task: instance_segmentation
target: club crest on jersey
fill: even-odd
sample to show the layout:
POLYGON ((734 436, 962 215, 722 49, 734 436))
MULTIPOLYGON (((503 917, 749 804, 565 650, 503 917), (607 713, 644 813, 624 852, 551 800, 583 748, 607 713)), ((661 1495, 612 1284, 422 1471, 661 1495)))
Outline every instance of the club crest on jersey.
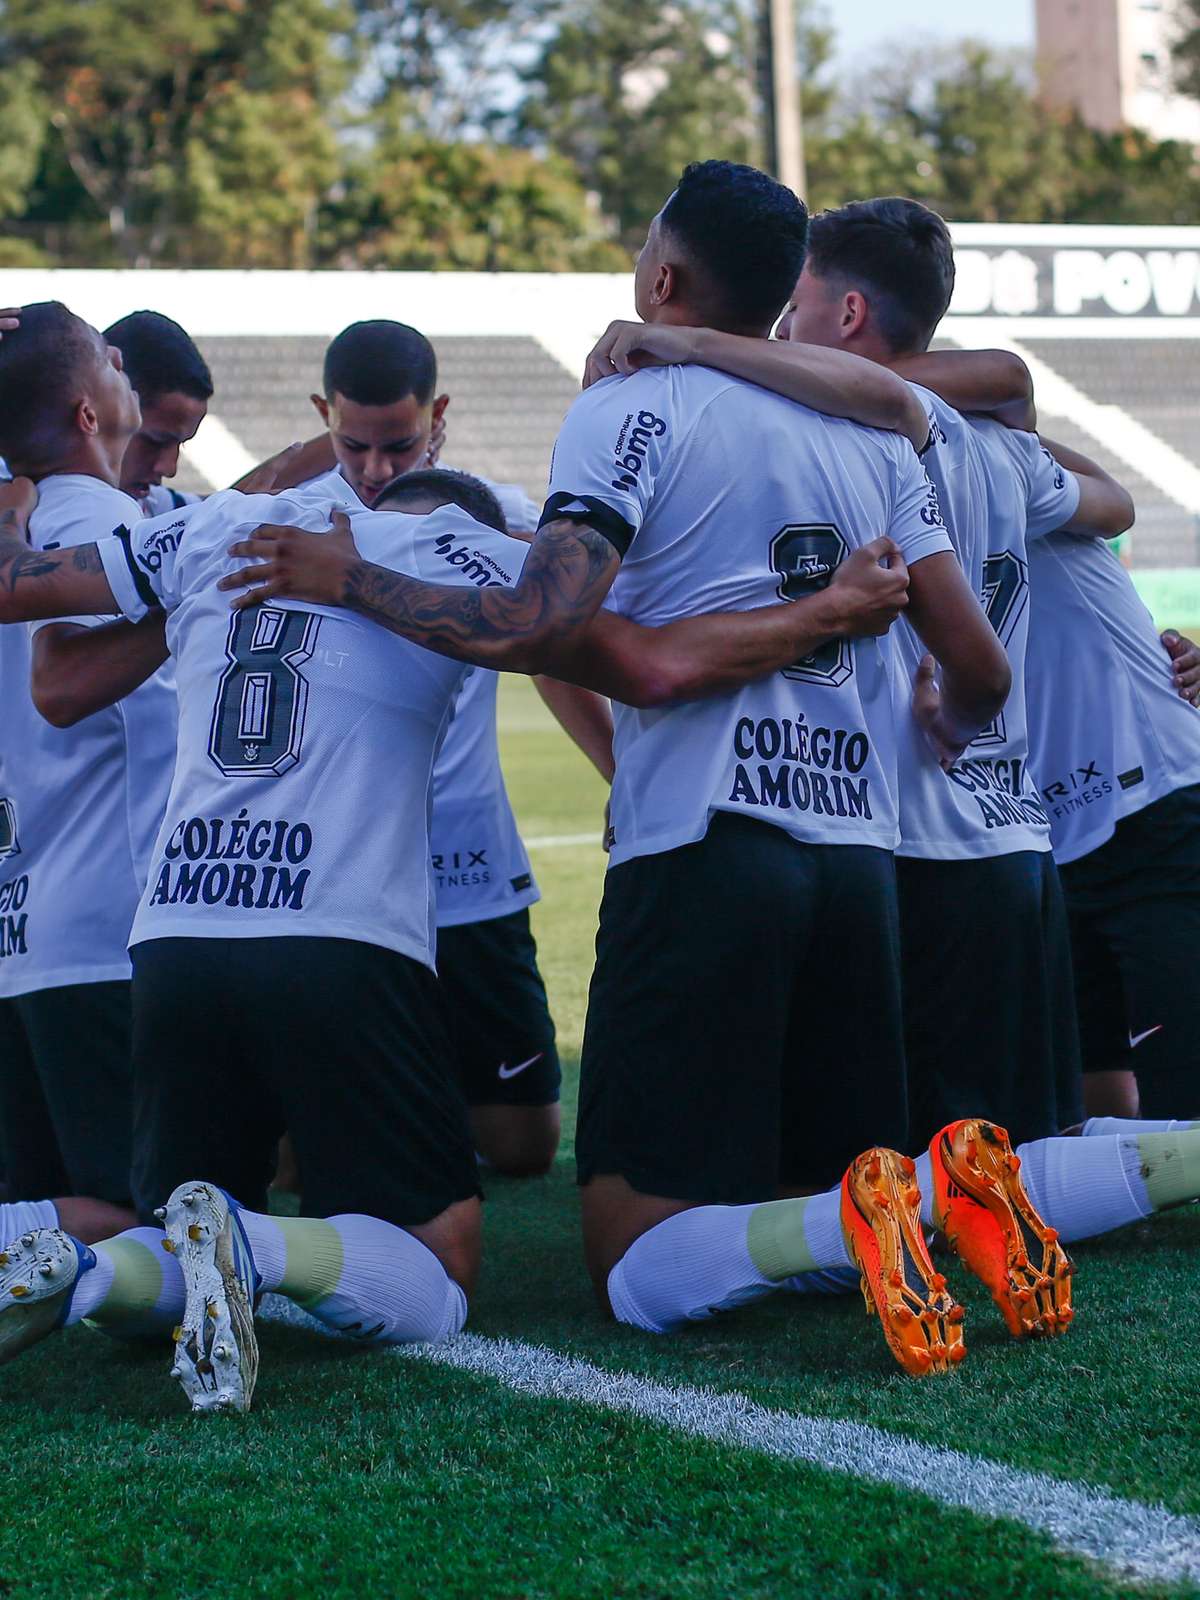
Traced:
POLYGON ((638 412, 635 423, 633 412, 626 415, 614 447, 614 465, 617 472, 611 486, 619 490, 635 488, 646 459, 651 441, 655 438, 661 438, 667 431, 667 422, 648 410, 638 412))
POLYGON ((0 860, 20 853, 20 848, 17 831, 15 807, 11 799, 3 796, 0 800, 0 860))

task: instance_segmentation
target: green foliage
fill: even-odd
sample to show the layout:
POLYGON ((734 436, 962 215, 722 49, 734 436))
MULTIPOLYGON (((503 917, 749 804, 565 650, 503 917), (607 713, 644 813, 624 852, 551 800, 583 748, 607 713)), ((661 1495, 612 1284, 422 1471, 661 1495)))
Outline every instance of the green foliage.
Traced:
MULTIPOLYGON (((686 162, 712 156, 764 160, 757 0, 530 0, 87 0, 0 0, 0 259, 85 265, 346 266, 504 270, 621 269, 686 162)), ((937 51, 889 49, 856 86, 830 84, 831 36, 818 0, 799 0, 797 31, 811 203, 815 209, 872 193, 910 193, 960 221, 1192 222, 1200 212, 1200 176, 1194 151, 1130 130, 1102 134, 1037 101, 1026 60, 973 44, 937 51)), ((1178 56, 1181 79, 1200 93, 1200 0, 1187 0, 1178 56)))
POLYGON ((572 162, 616 224, 620 239, 631 248, 640 244, 647 223, 664 201, 687 162, 713 157, 743 161, 761 159, 755 95, 755 37, 746 9, 730 0, 698 0, 655 7, 638 0, 574 0, 561 9, 536 61, 525 73, 526 96, 516 121, 520 137, 545 144, 572 162))
POLYGON ((537 270, 625 270, 628 255, 604 235, 603 223, 589 204, 571 168, 559 158, 542 158, 522 149, 466 141, 448 142, 398 131, 381 140, 347 175, 343 198, 326 208, 321 248, 332 264, 410 270, 532 271, 537 270))

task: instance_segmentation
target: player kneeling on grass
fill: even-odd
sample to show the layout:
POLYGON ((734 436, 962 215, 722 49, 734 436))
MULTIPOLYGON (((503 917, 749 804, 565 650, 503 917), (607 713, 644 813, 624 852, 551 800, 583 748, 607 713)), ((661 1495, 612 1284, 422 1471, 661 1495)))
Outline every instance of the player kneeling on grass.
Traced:
MULTIPOLYGON (((257 1365, 249 1309, 259 1288, 284 1293, 340 1330, 379 1341, 442 1338, 461 1327, 478 1252, 477 1182, 462 1109, 437 1060, 446 1047, 436 1006, 426 1004, 430 930, 425 797, 436 743, 460 669, 321 606, 227 607, 213 580, 232 569, 229 541, 267 516, 325 527, 330 497, 250 500, 230 492, 71 553, 30 551, 21 536, 34 493, 20 482, 0 492, 0 561, 6 576, 0 621, 121 608, 132 617, 164 604, 179 672, 182 728, 172 796, 133 937, 136 987, 137 1195, 143 1217, 176 1185, 164 1211, 169 1237, 144 1227, 89 1247, 54 1229, 23 1233, 0 1262, 0 1356, 11 1356, 51 1330, 86 1318, 117 1332, 180 1328, 176 1369, 198 1409, 247 1406, 257 1365), (274 1141, 285 1124, 296 1138, 311 1207, 337 1216, 275 1220, 263 1214, 274 1141), (351 797, 348 812, 317 831, 321 797, 351 797), (380 752, 387 754, 386 805, 380 804, 380 752), (188 1168, 209 1176, 178 1184, 188 1168), (241 1209, 231 1191, 259 1206, 241 1209)), ((829 637, 885 632, 904 603, 907 576, 888 541, 877 541, 850 560, 824 594, 740 618, 698 617, 654 631, 609 618, 593 651, 634 698, 703 691, 704 685, 767 669, 829 637)), ((467 546, 495 585, 520 566, 528 551, 452 510, 424 519, 354 506, 344 526, 384 557, 391 540, 407 565, 443 562, 477 594, 477 576, 455 555, 467 546)), ((339 572, 362 564, 346 531, 310 542, 339 572)), ((539 581, 558 588, 555 564, 539 581)))

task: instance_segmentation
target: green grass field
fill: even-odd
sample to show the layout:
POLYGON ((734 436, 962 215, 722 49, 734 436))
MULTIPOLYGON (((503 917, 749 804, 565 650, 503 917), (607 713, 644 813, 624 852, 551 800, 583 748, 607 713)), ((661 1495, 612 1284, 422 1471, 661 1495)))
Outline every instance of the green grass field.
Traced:
MULTIPOLYGON (((682 1435, 665 1427, 562 1399, 524 1397, 494 1381, 390 1353, 363 1353, 289 1329, 265 1326, 256 1406, 249 1418, 191 1418, 167 1372, 166 1352, 119 1347, 82 1327, 51 1340, 0 1373, 7 1483, 0 1491, 5 1543, 0 1595, 116 1597, 461 1597, 465 1600, 801 1596, 1070 1597, 1200 1592, 1134 1584, 1055 1548, 1017 1523, 935 1506, 921 1495, 682 1435)), ((1067 1338, 1022 1348, 1008 1340, 987 1300, 955 1274, 968 1314, 969 1361, 944 1380, 919 1383, 900 1376, 857 1296, 830 1301, 779 1297, 666 1341, 602 1323, 582 1270, 569 1146, 547 1180, 489 1184, 486 1267, 470 1322, 476 1334, 546 1345, 610 1370, 746 1397, 781 1411, 873 1423, 892 1434, 1200 1516, 1200 1351, 1195 1332, 1200 1215, 1194 1208, 1078 1249, 1077 1320, 1067 1338)), ((533 851, 544 898, 534 918, 569 1075, 569 1124, 602 866, 599 848, 572 846, 533 851)), ((546 720, 527 685, 512 685, 503 694, 506 767, 527 838, 599 831, 603 786, 546 720)))

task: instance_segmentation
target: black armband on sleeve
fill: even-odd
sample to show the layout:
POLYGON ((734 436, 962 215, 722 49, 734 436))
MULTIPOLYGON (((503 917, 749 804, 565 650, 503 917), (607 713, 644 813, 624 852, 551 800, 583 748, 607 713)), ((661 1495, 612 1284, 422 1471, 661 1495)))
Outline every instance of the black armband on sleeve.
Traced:
POLYGON ((610 505, 593 496, 559 492, 550 496, 545 503, 539 521, 539 528, 553 521, 564 520, 585 523, 608 540, 614 546, 619 558, 623 558, 633 539, 636 529, 610 505))
POLYGON ((934 446, 935 440, 935 433, 931 426, 924 445, 917 451, 918 459, 923 458, 930 450, 934 446))
POLYGON ((120 542, 134 585, 139 597, 145 605, 154 610, 162 610, 161 603, 144 571, 139 567, 132 553, 130 530, 123 524, 113 530, 113 534, 120 542))

